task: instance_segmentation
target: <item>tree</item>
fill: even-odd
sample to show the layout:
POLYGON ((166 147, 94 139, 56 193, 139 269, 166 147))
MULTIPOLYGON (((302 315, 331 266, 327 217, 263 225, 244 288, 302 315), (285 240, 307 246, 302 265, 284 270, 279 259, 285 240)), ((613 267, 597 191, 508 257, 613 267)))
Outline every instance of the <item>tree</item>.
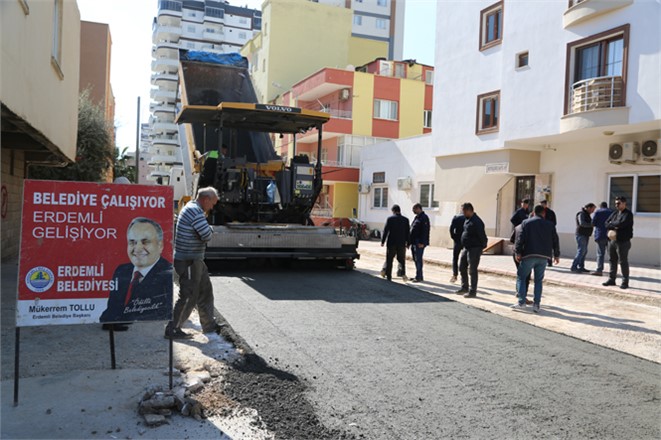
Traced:
POLYGON ((30 170, 30 178, 50 180, 87 181, 95 182, 104 181, 113 164, 113 155, 114 151, 112 147, 113 140, 111 128, 107 122, 101 107, 91 102, 88 90, 84 90, 79 97, 78 118, 77 145, 75 162, 64 167, 37 166, 30 170))
POLYGON ((119 148, 115 148, 114 173, 114 178, 122 177, 123 176, 128 178, 132 183, 136 183, 136 173, 137 165, 130 165, 131 157, 126 154, 129 147, 126 147, 120 152, 119 148))

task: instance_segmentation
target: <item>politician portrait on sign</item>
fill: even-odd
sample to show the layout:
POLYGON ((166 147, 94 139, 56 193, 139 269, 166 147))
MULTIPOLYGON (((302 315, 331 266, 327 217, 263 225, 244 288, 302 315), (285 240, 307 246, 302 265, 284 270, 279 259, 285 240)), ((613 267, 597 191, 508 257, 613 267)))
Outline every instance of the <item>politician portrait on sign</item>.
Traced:
POLYGON ((127 229, 127 252, 130 263, 122 264, 117 267, 113 275, 114 289, 110 291, 106 310, 101 315, 100 322, 124 322, 150 320, 170 320, 172 312, 173 275, 172 263, 161 256, 164 247, 163 236, 163 230, 157 222, 151 219, 143 217, 137 217, 131 221, 127 229))

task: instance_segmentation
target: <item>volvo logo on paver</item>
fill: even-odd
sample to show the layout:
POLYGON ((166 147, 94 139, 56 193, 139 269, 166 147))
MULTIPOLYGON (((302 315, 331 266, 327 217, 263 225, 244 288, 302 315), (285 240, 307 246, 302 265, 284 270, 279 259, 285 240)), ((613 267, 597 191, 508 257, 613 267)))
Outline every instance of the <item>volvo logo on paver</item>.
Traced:
POLYGON ((301 112, 299 108, 298 108, 283 106, 261 104, 257 104, 255 108, 265 110, 271 111, 275 111, 293 113, 299 113, 301 112))
POLYGON ((25 280, 26 285, 31 291, 36 292, 45 292, 53 286, 54 282, 54 275, 52 271, 48 268, 43 266, 39 266, 30 270, 27 274, 25 280))

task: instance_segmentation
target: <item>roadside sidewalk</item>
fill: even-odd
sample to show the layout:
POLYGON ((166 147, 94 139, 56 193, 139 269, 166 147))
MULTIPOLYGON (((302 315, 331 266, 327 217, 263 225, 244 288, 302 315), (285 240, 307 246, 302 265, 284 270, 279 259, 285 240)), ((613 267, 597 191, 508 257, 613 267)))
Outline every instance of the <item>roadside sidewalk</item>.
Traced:
MULTIPOLYGON (((661 268, 655 267, 649 267, 631 266, 630 283, 630 289, 622 290, 618 286, 606 287, 600 285, 608 279, 605 271, 604 276, 599 277, 588 274, 577 274, 570 271, 572 259, 568 258, 561 258, 559 264, 546 269, 545 283, 550 284, 587 289, 595 293, 658 305, 661 305, 661 268)), ((484 254, 481 259, 479 267, 480 272, 507 276, 516 277, 516 269, 511 255, 494 255, 484 254)), ((452 249, 431 246, 425 249, 424 258, 425 264, 451 267, 452 259, 452 249)), ((385 249, 381 247, 379 241, 360 241, 358 253, 385 257, 385 249)), ((588 261, 588 268, 595 269, 594 261, 588 261)), ((407 252, 407 259, 411 260, 410 252, 407 252)), ((608 261, 606 261, 606 269, 608 269, 608 261)), ((621 281, 618 276, 617 284, 621 281)))

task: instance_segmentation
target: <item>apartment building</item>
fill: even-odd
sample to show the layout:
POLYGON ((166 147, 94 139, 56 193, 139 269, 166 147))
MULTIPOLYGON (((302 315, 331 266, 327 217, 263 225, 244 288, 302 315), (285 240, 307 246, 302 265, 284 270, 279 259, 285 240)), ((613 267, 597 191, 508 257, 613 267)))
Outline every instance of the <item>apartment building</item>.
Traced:
POLYGON ((174 122, 178 92, 177 88, 178 82, 179 50, 202 51, 217 53, 237 52, 261 27, 261 12, 253 9, 233 6, 225 2, 205 0, 158 0, 158 15, 153 19, 152 78, 150 127, 152 143, 148 165, 152 168, 146 179, 169 185, 170 172, 173 167, 180 166, 182 162, 178 129, 174 122))
POLYGON ((401 59, 402 55, 404 12, 404 2, 391 0, 342 1, 338 0, 298 1, 294 9, 290 0, 265 0, 262 6, 262 30, 244 46, 241 52, 250 62, 251 75, 260 102, 273 102, 301 79, 310 75, 325 67, 343 68, 363 65, 377 58, 390 59, 401 59))
POLYGON ((277 103, 325 112, 331 115, 330 121, 324 126, 321 157, 317 157, 317 131, 296 136, 296 144, 291 134, 274 139, 277 152, 286 160, 297 154, 307 154, 313 162, 321 160, 324 167, 324 189, 314 213, 318 217, 340 218, 357 216, 361 154, 365 147, 386 140, 412 137, 431 132, 433 92, 433 67, 410 61, 392 61, 379 59, 353 69, 324 68, 295 84, 277 103))
MULTIPOLYGON (((100 107, 103 111, 107 125, 111 131, 112 138, 114 139, 115 98, 112 89, 110 78, 112 41, 109 24, 81 21, 80 40, 80 69, 79 88, 80 92, 87 90, 92 103, 100 107)), ((106 174, 105 180, 110 183, 113 179, 113 171, 111 167, 106 174)), ((114 155, 114 142, 110 146, 114 155)))
POLYGON ((1 248, 3 261, 17 258, 19 249, 23 183, 31 164, 66 164, 75 160, 78 119, 78 98, 80 67, 79 63, 80 47, 80 14, 75 0, 58 0, 48 2, 0 1, 0 56, 2 60, 2 72, 0 83, 2 161, 1 248))
MULTIPOLYGON (((140 133, 139 152, 136 165, 137 183, 148 185, 151 184, 156 184, 156 181, 148 178, 153 169, 148 165, 151 158, 151 149, 152 143, 150 123, 144 123, 140 125, 140 133)), ((155 169, 154 172, 159 171, 155 169)))
POLYGON ((521 199, 548 200, 557 214, 562 255, 574 254, 575 215, 585 203, 613 202, 617 195, 625 195, 635 216, 634 238, 630 258, 635 263, 660 265, 661 211, 660 206, 661 162, 661 101, 660 6, 658 2, 623 0, 571 0, 530 4, 525 2, 447 1, 438 4, 436 61, 445 73, 436 79, 434 91, 435 111, 433 117, 433 154, 436 159, 435 196, 439 204, 439 229, 436 234, 436 243, 448 243, 447 226, 463 201, 471 201, 485 222, 489 235, 507 238, 511 230, 509 218, 521 199))

